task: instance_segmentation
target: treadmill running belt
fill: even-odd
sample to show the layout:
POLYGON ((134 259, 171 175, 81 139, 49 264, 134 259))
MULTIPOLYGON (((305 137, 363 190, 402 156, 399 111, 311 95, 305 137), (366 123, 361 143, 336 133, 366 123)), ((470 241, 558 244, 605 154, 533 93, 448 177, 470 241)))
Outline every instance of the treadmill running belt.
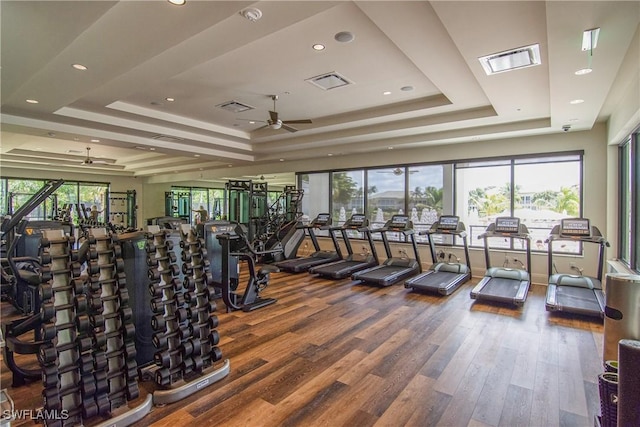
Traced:
POLYGON ((480 297, 485 296, 491 296, 500 299, 510 300, 514 298, 518 292, 521 282, 516 280, 501 278, 497 277, 493 277, 487 285, 482 290, 479 294, 480 297))
POLYGON ((358 277, 358 279, 367 281, 368 280, 381 280, 393 274, 407 270, 407 266, 393 266, 385 265, 372 271, 364 273, 358 277))
POLYGON ((579 287, 563 286, 559 286, 556 290, 556 298, 558 306, 562 306, 565 311, 573 311, 571 308, 575 309, 579 312, 591 312, 598 313, 602 311, 600 306, 596 298, 593 290, 579 287))

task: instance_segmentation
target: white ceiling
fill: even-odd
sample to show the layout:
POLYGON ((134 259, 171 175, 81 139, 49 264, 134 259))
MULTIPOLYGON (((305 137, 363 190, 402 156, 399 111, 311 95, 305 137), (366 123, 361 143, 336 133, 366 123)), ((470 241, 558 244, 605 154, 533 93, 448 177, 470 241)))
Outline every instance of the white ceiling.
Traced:
POLYGON ((335 154, 349 154, 493 138, 562 132, 562 125, 571 125, 572 131, 589 129, 598 121, 606 120, 615 101, 606 98, 640 21, 640 1, 584 1, 439 1, 333 1, 192 1, 177 7, 165 1, 11 1, 1 0, 2 126, 1 167, 30 168, 143 177, 161 174, 216 170, 221 178, 233 173, 228 167, 255 165, 256 178, 264 165, 278 163, 284 172, 287 162, 335 154), (543 64, 487 77, 477 57, 538 43, 543 64), (312 119, 312 124, 296 124, 297 132, 261 128, 264 122, 250 123, 250 119, 266 120, 274 106, 270 95, 280 96, 275 108, 283 120, 312 119), (600 26, 600 38, 591 58, 593 73, 578 77, 573 72, 588 65, 588 53, 581 51, 582 31, 600 26), (324 91, 305 80, 329 72, 338 72, 354 84, 324 91), (256 108, 236 114, 215 107, 231 99, 256 108), (258 8, 264 16, 253 23, 238 13, 248 7, 258 8), (89 146, 92 158, 115 160, 104 164, 81 165, 89 146), (349 30, 356 38, 347 44, 334 40, 335 33, 349 30), (322 52, 311 49, 316 42, 327 46, 322 52), (71 68, 75 63, 86 65, 86 72, 71 68), (584 99, 584 104, 571 105, 572 99, 584 99))

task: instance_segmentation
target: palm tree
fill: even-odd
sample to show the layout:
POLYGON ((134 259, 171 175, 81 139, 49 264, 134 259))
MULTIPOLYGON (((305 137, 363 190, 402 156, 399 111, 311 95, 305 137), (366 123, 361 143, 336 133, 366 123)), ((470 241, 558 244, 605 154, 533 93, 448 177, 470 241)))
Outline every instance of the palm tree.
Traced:
POLYGON ((472 211, 474 207, 476 211, 480 212, 480 208, 484 203, 485 198, 486 200, 486 190, 482 188, 477 188, 468 192, 468 206, 470 211, 472 211))
POLYGON ((425 188, 424 194, 427 206, 435 210, 436 212, 441 213, 443 209, 443 188, 438 188, 431 186, 425 188))
POLYGON ((556 205, 554 210, 558 212, 565 212, 571 216, 578 216, 580 207, 580 198, 578 193, 578 189, 574 186, 570 187, 561 187, 556 200, 556 205))
POLYGON ((538 193, 534 193, 532 197, 532 201, 535 206, 539 208, 552 208, 555 206, 557 197, 558 197, 558 192, 551 190, 547 190, 538 193))

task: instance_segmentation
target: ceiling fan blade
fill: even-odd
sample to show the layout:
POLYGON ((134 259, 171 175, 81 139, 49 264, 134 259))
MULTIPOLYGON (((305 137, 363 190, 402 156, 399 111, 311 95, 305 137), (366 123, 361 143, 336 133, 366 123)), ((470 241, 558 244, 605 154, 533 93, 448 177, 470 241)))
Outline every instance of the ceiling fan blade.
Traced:
POLYGON ((299 130, 297 129, 287 125, 283 123, 281 127, 286 130, 290 132, 296 132, 299 130))
POLYGON ((285 124, 310 124, 313 122, 309 119, 301 119, 299 120, 286 120, 282 122, 285 124))
POLYGON ((272 122, 277 122, 278 120, 278 113, 274 111, 269 111, 270 118, 272 122))
POLYGON ((260 130, 266 128, 270 127, 269 126, 268 124, 261 126, 253 130, 255 131, 260 130))
POLYGON ((257 122, 266 123, 266 121, 264 120, 245 119, 240 118, 236 118, 236 120, 243 121, 253 122, 257 122))

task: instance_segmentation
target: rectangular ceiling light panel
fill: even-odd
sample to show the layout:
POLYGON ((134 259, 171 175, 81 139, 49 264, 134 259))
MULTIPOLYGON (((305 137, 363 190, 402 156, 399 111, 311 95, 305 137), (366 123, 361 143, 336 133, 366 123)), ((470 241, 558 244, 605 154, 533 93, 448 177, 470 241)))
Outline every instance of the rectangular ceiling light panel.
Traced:
POLYGON ((540 52, 538 44, 531 45, 478 58, 487 75, 495 74, 533 66, 541 64, 540 52))
POLYGON ((306 81, 324 90, 328 90, 337 88, 352 84, 348 79, 336 72, 332 72, 306 79, 306 81))
POLYGON ((228 101, 217 105, 215 106, 234 113, 238 113, 254 109, 255 107, 250 106, 239 102, 234 100, 230 101, 228 101))

